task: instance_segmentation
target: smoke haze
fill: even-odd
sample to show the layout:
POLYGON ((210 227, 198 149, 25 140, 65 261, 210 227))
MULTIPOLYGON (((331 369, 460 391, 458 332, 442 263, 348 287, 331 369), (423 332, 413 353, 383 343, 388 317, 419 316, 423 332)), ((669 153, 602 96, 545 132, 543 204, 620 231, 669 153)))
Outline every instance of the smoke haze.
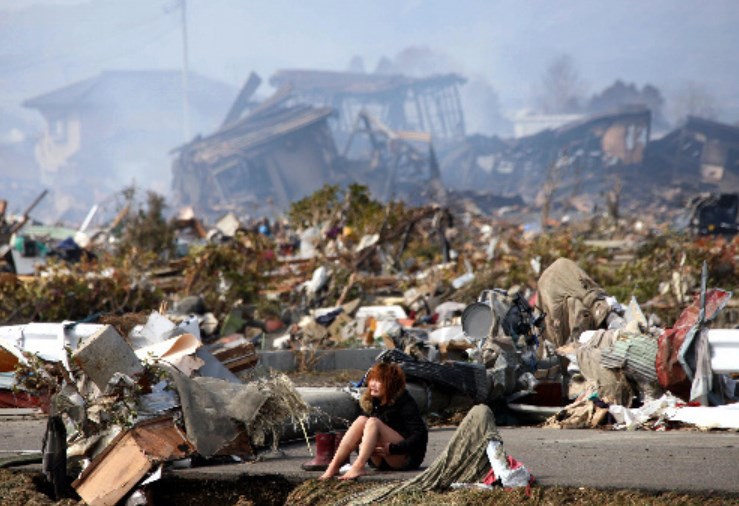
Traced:
MULTIPOLYGON (((685 104, 701 103, 717 120, 733 124, 739 121, 739 30, 739 3, 732 0, 625 0, 617 2, 521 0, 472 0, 453 2, 441 0, 378 0, 370 2, 348 2, 340 0, 246 2, 231 0, 186 0, 189 70, 229 86, 231 96, 222 98, 227 105, 252 70, 266 80, 279 68, 397 72, 415 76, 452 71, 469 79, 462 91, 469 133, 511 134, 509 117, 518 110, 536 108, 536 90, 549 64, 563 55, 570 59, 583 87, 584 101, 619 79, 640 87, 651 84, 660 90, 673 121, 684 112, 685 104)), ((22 125, 28 135, 39 135, 45 122, 37 111, 20 106, 26 100, 111 70, 182 69, 183 62, 181 0, 5 0, 0 6, 0 112, 6 122, 22 125)), ((265 83, 257 94, 262 97, 271 91, 265 83)), ((227 108, 213 112, 214 117, 224 117, 227 108)), ((1 139, 11 135, 3 130, 1 139)))

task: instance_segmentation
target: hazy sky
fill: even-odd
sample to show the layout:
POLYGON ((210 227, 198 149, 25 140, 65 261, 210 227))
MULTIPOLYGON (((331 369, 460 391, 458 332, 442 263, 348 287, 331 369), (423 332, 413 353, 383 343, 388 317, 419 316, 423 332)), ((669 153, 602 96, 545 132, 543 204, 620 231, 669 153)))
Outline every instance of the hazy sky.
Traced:
MULTIPOLYGON (((559 54, 571 54, 590 93, 598 92, 618 78, 641 85, 651 82, 661 88, 667 97, 689 81, 705 86, 722 106, 721 120, 739 121, 739 0, 632 0, 610 1, 582 0, 563 1, 541 0, 309 0, 187 0, 190 69, 239 86, 253 69, 266 79, 278 68, 346 69, 353 55, 362 56, 367 70, 372 72, 381 56, 393 57, 408 46, 426 47, 439 55, 439 71, 456 70, 470 76, 484 78, 493 86, 505 108, 522 107, 530 99, 532 88, 549 62, 559 54)), ((183 62, 179 0, 0 0, 0 104, 5 106, 110 69, 179 68, 183 62)))
MULTIPOLYGON (((456 71, 471 79, 462 93, 478 97, 465 103, 468 131, 490 133, 500 127, 484 123, 500 117, 490 113, 498 103, 506 114, 534 104, 532 93, 549 63, 561 55, 570 55, 590 96, 619 79, 641 86, 655 84, 667 99, 667 115, 680 90, 691 84, 713 96, 718 120, 739 124, 739 0, 186 0, 190 70, 239 88, 252 70, 266 80, 279 68, 347 70, 353 57, 362 57, 366 71, 373 72, 382 57, 390 58, 400 70, 410 73, 456 71)), ((14 127, 20 118, 29 122, 29 134, 38 135, 44 122, 38 112, 19 107, 24 100, 100 74, 106 70, 182 69, 182 0, 0 0, 0 125, 14 127)), ((258 93, 264 96, 271 90, 263 88, 258 93)), ((161 173, 170 174, 166 163, 161 173)), ((227 110, 213 113, 220 118, 227 110)), ((169 188, 163 178, 161 188, 169 188)))

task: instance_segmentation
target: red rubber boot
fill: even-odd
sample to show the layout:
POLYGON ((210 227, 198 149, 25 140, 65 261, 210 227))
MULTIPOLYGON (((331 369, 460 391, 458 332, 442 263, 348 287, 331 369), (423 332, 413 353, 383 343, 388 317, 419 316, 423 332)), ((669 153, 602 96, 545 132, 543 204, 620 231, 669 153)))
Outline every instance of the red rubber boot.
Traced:
POLYGON ((325 471, 332 460, 335 451, 334 434, 328 433, 317 433, 315 437, 316 445, 316 451, 313 459, 301 465, 302 469, 309 471, 325 471))

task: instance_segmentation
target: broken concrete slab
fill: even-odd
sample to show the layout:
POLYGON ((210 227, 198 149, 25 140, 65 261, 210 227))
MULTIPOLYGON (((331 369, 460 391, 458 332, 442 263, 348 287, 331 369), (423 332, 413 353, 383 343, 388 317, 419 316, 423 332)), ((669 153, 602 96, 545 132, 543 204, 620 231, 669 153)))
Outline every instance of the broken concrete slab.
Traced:
POLYGON ((94 334, 84 339, 77 350, 73 354, 73 358, 80 367, 100 390, 104 391, 109 380, 116 373, 122 373, 132 377, 143 372, 143 365, 133 350, 125 341, 121 335, 110 325, 106 325, 94 334))

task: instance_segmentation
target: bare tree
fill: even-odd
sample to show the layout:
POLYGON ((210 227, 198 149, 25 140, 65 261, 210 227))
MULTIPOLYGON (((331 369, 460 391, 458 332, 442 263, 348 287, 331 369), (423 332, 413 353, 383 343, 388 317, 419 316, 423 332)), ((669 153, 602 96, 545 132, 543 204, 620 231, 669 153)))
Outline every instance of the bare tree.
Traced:
POLYGON ((541 204, 540 226, 543 231, 547 229, 551 210, 555 193, 560 187, 562 179, 561 166, 566 165, 569 161, 568 154, 565 152, 551 162, 547 169, 546 180, 542 185, 539 193, 537 196, 537 204, 541 204))
POLYGON ((636 84, 625 82, 618 79, 598 93, 591 96, 586 107, 588 113, 598 114, 625 106, 636 105, 643 105, 649 108, 652 114, 652 122, 662 128, 668 127, 664 112, 665 101, 660 89, 653 85, 647 83, 640 90, 636 84))
POLYGON ((563 54, 555 58, 548 66, 542 76, 539 84, 540 88, 536 91, 536 103, 542 112, 550 114, 579 112, 585 93, 585 85, 581 78, 573 58, 569 55, 563 54))

